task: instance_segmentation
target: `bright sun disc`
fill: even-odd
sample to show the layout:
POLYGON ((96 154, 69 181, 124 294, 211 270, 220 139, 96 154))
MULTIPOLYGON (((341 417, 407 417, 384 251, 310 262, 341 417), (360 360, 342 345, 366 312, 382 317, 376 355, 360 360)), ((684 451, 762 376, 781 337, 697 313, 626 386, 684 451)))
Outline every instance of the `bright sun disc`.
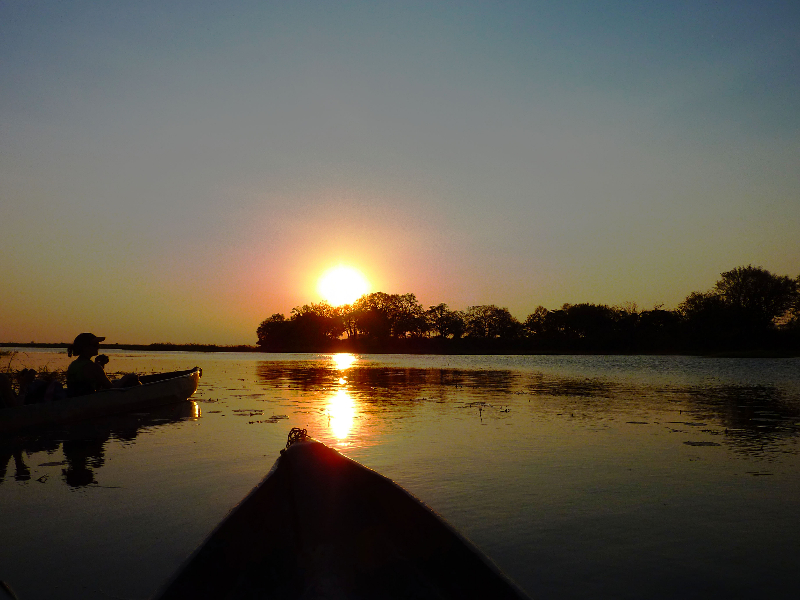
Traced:
POLYGON ((369 284, 361 273, 352 267, 338 266, 327 271, 320 279, 318 285, 318 290, 323 299, 334 306, 350 304, 366 293, 369 288, 369 284))

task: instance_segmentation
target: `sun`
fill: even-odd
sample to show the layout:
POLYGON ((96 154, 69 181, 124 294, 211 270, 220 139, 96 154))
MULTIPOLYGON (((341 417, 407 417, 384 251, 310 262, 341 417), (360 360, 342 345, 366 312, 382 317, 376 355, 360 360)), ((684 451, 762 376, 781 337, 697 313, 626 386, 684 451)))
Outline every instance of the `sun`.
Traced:
POLYGON ((318 291, 324 300, 333 306, 338 306, 346 304, 350 304, 369 291, 369 284, 361 272, 349 266, 340 265, 326 271, 318 281, 318 291))

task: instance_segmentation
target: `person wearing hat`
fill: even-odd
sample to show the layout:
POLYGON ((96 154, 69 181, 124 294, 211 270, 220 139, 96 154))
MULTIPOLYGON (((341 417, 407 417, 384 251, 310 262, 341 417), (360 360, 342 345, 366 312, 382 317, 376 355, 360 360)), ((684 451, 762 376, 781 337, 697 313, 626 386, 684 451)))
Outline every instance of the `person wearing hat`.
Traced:
POLYGON ((106 338, 96 336, 90 333, 81 333, 75 339, 73 344, 68 347, 68 356, 78 357, 68 366, 66 377, 68 397, 80 396, 112 387, 112 383, 107 376, 103 368, 104 363, 92 361, 92 357, 97 356, 99 352, 99 344, 106 338))

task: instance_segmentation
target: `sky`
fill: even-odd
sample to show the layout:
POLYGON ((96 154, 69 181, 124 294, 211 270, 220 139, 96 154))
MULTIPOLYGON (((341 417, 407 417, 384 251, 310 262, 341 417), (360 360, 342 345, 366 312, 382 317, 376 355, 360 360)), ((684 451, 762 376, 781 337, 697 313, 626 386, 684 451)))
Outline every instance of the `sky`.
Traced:
POLYGON ((320 299, 315 283, 326 269, 343 263, 361 270, 376 291, 415 294, 424 307, 445 302, 454 310, 487 303, 507 308, 521 321, 539 305, 552 309, 579 302, 675 307, 692 291, 709 290, 723 271, 750 264, 795 278, 800 265, 800 3, 789 1, 446 2, 223 2, 0 1, 0 342, 67 342, 83 330, 106 336, 109 342, 253 344, 262 319, 320 299))

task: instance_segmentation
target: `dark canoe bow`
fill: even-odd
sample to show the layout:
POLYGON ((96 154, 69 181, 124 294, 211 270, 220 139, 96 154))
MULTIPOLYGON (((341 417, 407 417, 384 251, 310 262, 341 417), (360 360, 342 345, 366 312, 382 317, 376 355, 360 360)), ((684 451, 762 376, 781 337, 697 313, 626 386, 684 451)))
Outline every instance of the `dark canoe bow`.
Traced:
POLYGON ((467 599, 515 599, 528 598, 488 558, 427 507, 395 483, 319 442, 306 441, 292 444, 276 462, 266 478, 225 518, 156 598, 161 600, 196 599, 374 599, 467 599))
POLYGON ((123 388, 113 388, 86 395, 54 401, 0 409, 0 434, 13 433, 30 429, 60 425, 92 418, 151 408, 176 402, 184 401, 191 397, 197 389, 202 372, 200 368, 196 367, 188 370, 140 376, 141 385, 123 388))

